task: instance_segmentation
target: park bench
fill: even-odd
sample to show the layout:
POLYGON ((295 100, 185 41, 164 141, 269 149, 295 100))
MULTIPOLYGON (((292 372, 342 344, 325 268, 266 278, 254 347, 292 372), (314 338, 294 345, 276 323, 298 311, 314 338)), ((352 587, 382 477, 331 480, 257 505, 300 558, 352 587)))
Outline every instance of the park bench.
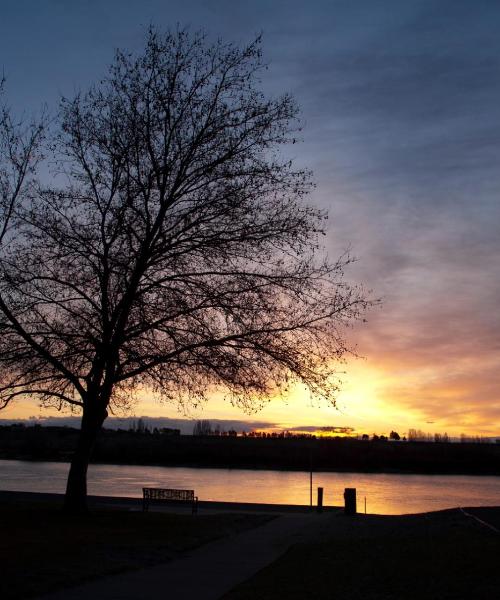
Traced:
POLYGON ((163 488, 143 488, 143 511, 147 511, 151 502, 155 503, 158 502, 187 503, 191 503, 192 507, 192 512, 193 514, 197 513, 198 503, 198 497, 194 495, 194 490, 165 489, 163 488))

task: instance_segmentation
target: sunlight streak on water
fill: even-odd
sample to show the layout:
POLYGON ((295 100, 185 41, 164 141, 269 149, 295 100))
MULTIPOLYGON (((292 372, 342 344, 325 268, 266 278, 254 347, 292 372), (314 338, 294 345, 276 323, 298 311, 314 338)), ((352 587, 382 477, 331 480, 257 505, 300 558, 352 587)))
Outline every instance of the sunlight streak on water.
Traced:
MULTIPOLYGON (((110 496, 142 497, 142 487, 160 487, 186 489, 194 489, 201 500, 295 504, 309 504, 309 472, 226 469, 198 469, 194 468, 116 465, 90 465, 88 477, 88 494, 110 496)), ((500 477, 490 476, 446 475, 412 475, 320 472, 313 474, 314 498, 318 485, 325 489, 324 504, 338 506, 343 505, 343 491, 345 487, 357 487, 358 511, 364 512, 364 497, 367 498, 367 513, 390 514, 416 513, 460 506, 477 506, 500 505, 500 477)), ((68 467, 68 463, 14 461, 0 460, 0 490, 64 493, 68 467)))

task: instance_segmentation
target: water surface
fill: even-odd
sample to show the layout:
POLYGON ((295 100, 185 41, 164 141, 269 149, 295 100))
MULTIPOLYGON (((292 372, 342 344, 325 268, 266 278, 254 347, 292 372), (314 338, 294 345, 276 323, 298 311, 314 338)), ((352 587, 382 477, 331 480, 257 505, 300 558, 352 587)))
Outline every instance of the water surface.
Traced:
MULTIPOLYGON (((287 471, 228 469, 202 469, 178 467, 132 466, 124 465, 90 465, 88 476, 88 490, 91 495, 142 497, 142 487, 157 487, 194 489, 201 500, 297 504, 310 504, 310 474, 305 472, 287 471)), ((363 511, 365 497, 368 513, 389 514, 415 513, 461 506, 485 506, 500 505, 500 477, 460 475, 414 475, 318 472, 313 474, 314 495, 318 486, 324 487, 324 504, 339 506, 343 504, 343 491, 345 487, 357 487, 358 510, 363 511)), ((0 490, 64 493, 69 463, 0 460, 0 490)))

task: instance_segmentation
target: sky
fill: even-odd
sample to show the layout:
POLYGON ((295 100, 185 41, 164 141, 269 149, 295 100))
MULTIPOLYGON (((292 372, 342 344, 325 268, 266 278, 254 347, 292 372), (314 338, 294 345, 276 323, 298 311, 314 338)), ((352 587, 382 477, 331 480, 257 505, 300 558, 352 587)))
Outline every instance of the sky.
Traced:
MULTIPOLYGON (((268 95, 291 92, 302 109, 303 141, 294 148, 296 162, 313 170, 317 186, 309 200, 329 210, 330 225, 325 248, 332 259, 349 247, 358 260, 346 275, 351 282, 363 284, 382 304, 368 314, 368 322, 348 333, 359 357, 338 368, 345 371, 337 408, 314 404, 298 391, 285 403, 273 399, 259 414, 248 417, 215 396, 204 409, 183 416, 173 405, 159 405, 145 391, 132 416, 181 419, 229 419, 233 424, 251 420, 259 427, 298 428, 349 426, 362 433, 406 432, 410 428, 450 434, 500 435, 500 95, 500 3, 496 0, 349 0, 308 1, 162 0, 125 1, 3 0, 0 24, 0 67, 7 78, 7 96, 11 107, 29 114, 44 104, 54 110, 61 95, 70 96, 103 76, 116 48, 140 51, 149 24, 165 29, 183 25, 243 45, 262 32, 264 60, 270 64, 261 84, 268 95)), ((52 416, 26 400, 10 406, 0 414, 3 419, 52 416)))

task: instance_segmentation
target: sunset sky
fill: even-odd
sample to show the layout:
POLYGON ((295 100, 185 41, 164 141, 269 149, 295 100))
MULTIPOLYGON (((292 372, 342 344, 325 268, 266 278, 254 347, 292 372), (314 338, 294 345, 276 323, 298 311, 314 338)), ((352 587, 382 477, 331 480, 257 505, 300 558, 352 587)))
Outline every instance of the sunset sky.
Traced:
MULTIPOLYGON (((379 0, 272 1, 200 0, 80 0, 72 3, 61 0, 4 0, 0 20, 0 66, 7 79, 7 100, 14 109, 31 113, 44 103, 54 111, 60 95, 70 95, 103 77, 117 47, 140 51, 149 24, 164 28, 186 25, 240 44, 248 43, 262 31, 264 59, 270 64, 262 80, 267 94, 293 93, 302 109, 304 142, 293 147, 296 162, 313 170, 317 186, 310 200, 330 211, 330 227, 325 246, 332 259, 349 247, 359 260, 347 273, 348 280, 365 285, 383 304, 369 313, 367 322, 348 333, 361 358, 339 365, 344 383, 338 398, 338 409, 314 404, 298 389, 286 404, 276 399, 258 414, 248 417, 216 397, 202 410, 193 411, 188 418, 248 420, 280 428, 350 426, 363 433, 401 432, 415 427, 432 433, 500 435, 500 40, 500 3, 496 0, 379 0)), ((146 394, 133 413, 138 416, 184 418, 173 405, 159 405, 146 394)), ((0 413, 0 419, 16 419, 49 414, 26 401, 15 403, 0 413)))

